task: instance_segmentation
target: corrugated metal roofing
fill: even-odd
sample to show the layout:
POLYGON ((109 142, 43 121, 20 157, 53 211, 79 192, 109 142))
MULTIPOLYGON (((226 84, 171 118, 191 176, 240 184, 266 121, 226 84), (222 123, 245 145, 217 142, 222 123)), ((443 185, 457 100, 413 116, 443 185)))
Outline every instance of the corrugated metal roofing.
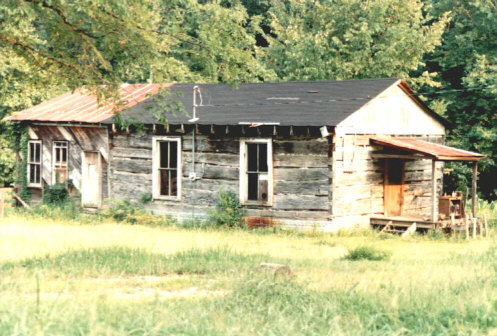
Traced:
MULTIPOLYGON (((202 99, 198 97, 197 104, 202 105, 197 108, 198 124, 211 125, 225 125, 272 123, 284 126, 335 126, 392 85, 407 86, 404 82, 397 78, 373 79, 330 81, 255 83, 240 84, 236 89, 224 84, 169 84, 170 88, 169 103, 173 100, 183 106, 185 113, 165 113, 170 124, 188 123, 193 105, 193 89, 195 85, 199 86, 202 99)), ((124 107, 113 105, 98 106, 96 97, 86 96, 82 90, 66 94, 11 116, 10 120, 62 122, 112 123, 114 113, 118 110, 122 110, 122 117, 146 124, 158 123, 153 112, 159 110, 164 110, 168 104, 161 104, 147 96, 158 92, 160 84, 126 84, 121 87, 124 107)), ((447 124, 444 119, 419 102, 424 109, 442 123, 447 124)))
POLYGON ((484 158, 484 155, 451 147, 425 141, 408 138, 378 137, 372 137, 371 140, 377 144, 402 150, 421 154, 440 161, 478 161, 484 158))
POLYGON ((156 84, 122 84, 119 90, 121 99, 119 102, 99 104, 97 97, 82 89, 67 93, 12 115, 6 120, 21 121, 69 122, 98 123, 113 117, 112 116, 118 111, 134 106, 147 99, 151 95, 156 94, 162 85, 156 84))

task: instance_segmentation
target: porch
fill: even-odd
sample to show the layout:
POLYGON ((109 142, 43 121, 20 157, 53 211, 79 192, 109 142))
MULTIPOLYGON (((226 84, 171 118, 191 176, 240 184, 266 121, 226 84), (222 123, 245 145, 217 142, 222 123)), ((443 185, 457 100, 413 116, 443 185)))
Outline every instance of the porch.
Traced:
POLYGON ((409 138, 373 137, 370 141, 376 145, 382 146, 383 150, 372 153, 373 159, 384 160, 384 214, 373 214, 370 218, 370 225, 387 232, 398 233, 408 230, 426 231, 432 229, 451 231, 464 231, 473 233, 485 231, 486 225, 486 220, 476 218, 476 209, 478 162, 485 157, 480 154, 438 144, 409 138), (431 160, 431 194, 430 215, 424 214, 415 215, 403 213, 404 163, 411 160, 431 160), (472 193, 472 209, 469 215, 465 213, 465 203, 461 193, 439 197, 436 172, 436 162, 469 161, 473 162, 472 193))

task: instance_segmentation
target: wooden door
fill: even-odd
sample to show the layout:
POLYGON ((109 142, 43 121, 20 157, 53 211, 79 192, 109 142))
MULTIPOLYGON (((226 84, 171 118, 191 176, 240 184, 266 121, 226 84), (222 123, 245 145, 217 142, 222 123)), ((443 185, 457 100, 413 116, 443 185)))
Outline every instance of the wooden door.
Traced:
POLYGON ((384 196, 384 208, 386 216, 402 216, 403 198, 404 170, 404 161, 400 159, 386 159, 385 162, 384 196))
POLYGON ((99 208, 101 205, 102 174, 101 163, 101 157, 99 152, 83 152, 82 165, 82 186, 81 190, 82 196, 82 207, 99 208))

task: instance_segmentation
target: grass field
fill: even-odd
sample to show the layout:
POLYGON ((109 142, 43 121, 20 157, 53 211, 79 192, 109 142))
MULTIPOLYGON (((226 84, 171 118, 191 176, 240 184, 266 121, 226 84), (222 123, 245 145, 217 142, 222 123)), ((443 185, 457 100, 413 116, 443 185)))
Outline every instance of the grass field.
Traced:
POLYGON ((405 239, 365 231, 339 234, 299 233, 290 231, 190 230, 171 227, 149 227, 108 222, 82 225, 74 222, 49 220, 12 214, 0 220, 0 335, 343 335, 462 335, 497 334, 497 244, 493 238, 480 238, 468 242, 458 238, 415 236, 405 239), (254 271, 260 262, 289 264, 294 274, 291 278, 277 277, 254 271), (379 260, 350 260, 347 253, 361 247, 370 251, 384 252, 379 260))

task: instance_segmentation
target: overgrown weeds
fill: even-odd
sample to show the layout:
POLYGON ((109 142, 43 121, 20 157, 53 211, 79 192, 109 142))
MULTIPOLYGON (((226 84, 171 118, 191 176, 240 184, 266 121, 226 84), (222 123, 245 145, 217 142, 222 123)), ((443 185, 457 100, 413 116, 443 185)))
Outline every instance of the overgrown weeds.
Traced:
POLYGON ((241 204, 236 194, 230 191, 226 191, 221 188, 218 194, 218 199, 217 203, 215 207, 209 214, 209 221, 212 225, 224 227, 243 227, 244 225, 243 217, 246 211, 246 210, 241 204))
POLYGON ((370 246, 359 246, 359 247, 349 250, 348 254, 343 258, 345 259, 354 261, 361 260, 366 260, 377 261, 386 260, 390 258, 390 253, 386 251, 378 249, 374 247, 370 246))
POLYGON ((176 224, 176 221, 171 218, 173 217, 166 215, 160 215, 154 214, 150 211, 145 209, 141 204, 133 203, 127 200, 122 199, 120 200, 115 200, 109 201, 108 207, 101 212, 100 216, 104 218, 109 218, 117 222, 124 222, 130 224, 156 226, 168 226, 176 224))

